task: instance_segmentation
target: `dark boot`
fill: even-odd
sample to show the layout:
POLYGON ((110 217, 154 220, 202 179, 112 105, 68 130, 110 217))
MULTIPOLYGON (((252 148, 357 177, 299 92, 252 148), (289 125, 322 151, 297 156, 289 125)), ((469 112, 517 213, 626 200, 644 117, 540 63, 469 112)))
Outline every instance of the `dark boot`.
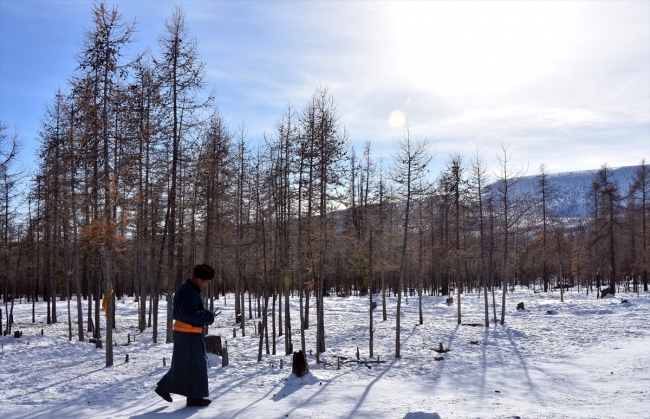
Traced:
POLYGON ((190 407, 202 407, 207 406, 211 403, 211 399, 199 398, 192 398, 188 397, 187 400, 187 406, 190 407))
POLYGON ((158 387, 155 390, 156 393, 162 398, 168 402, 170 402, 171 403, 173 401, 170 395, 170 393, 163 390, 158 387))

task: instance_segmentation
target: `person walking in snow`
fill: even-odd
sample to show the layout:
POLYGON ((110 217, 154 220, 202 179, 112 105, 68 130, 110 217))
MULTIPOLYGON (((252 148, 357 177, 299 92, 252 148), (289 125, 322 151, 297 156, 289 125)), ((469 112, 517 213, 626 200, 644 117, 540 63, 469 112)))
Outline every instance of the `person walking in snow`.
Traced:
POLYGON ((166 401, 172 402, 171 393, 187 396, 187 406, 208 406, 212 401, 206 398, 209 394, 208 388, 207 355, 202 329, 203 325, 214 323, 215 313, 204 309, 203 300, 201 292, 214 277, 214 268, 206 263, 194 266, 192 277, 183 282, 177 289, 173 299, 173 311, 172 316, 175 321, 173 328, 173 339, 174 343, 171 367, 158 383, 155 392, 166 401))

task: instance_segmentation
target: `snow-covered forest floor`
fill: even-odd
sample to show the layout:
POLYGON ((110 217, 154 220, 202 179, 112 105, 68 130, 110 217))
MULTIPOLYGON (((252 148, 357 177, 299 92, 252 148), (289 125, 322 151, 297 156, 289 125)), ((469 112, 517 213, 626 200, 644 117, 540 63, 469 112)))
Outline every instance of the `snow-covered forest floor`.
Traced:
MULTIPOLYGON (((105 367, 105 351, 89 343, 68 340, 66 302, 57 302, 59 324, 45 325, 45 303, 36 304, 36 324, 31 323, 32 303, 15 304, 13 330, 23 331, 22 337, 0 336, 0 417, 5 418, 335 418, 596 418, 650 418, 650 293, 618 293, 615 298, 596 299, 594 295, 568 291, 562 304, 559 292, 537 293, 523 287, 507 295, 506 324, 488 327, 457 325, 456 305, 446 306, 445 297, 423 297, 424 324, 419 326, 417 296, 403 302, 401 359, 394 358, 396 297, 387 299, 388 321, 381 321, 381 297, 375 312, 375 357, 386 363, 358 364, 350 361, 337 370, 337 356, 355 359, 358 346, 361 360, 368 360, 368 297, 325 298, 326 350, 321 357, 325 364, 317 365, 314 356, 308 356, 311 373, 301 379, 291 375, 291 356, 284 355, 284 337, 278 338, 277 353, 257 362, 259 336, 254 334, 253 320, 247 322, 247 336, 233 338, 233 297, 214 301, 222 310, 209 334, 219 334, 228 342, 230 365, 224 369, 218 356, 210 355, 209 384, 212 403, 208 408, 186 408, 184 397, 176 396, 170 405, 153 392, 157 382, 168 369, 161 361, 171 359, 172 344, 152 343, 151 329, 137 334, 137 305, 132 298, 117 301, 114 359, 113 367, 105 367), (439 343, 451 349, 440 362, 434 360, 439 343), (525 302, 526 311, 515 311, 518 302, 525 302), (128 334, 135 334, 137 339, 126 346, 128 334), (284 359, 284 369, 279 369, 280 359, 284 359)), ((463 323, 483 323, 483 295, 462 295, 463 323)), ((298 299, 291 299, 294 349, 300 348, 298 299)), ((306 334, 307 350, 315 348, 315 316, 306 334)), ((164 342, 165 302, 161 301, 159 342, 164 342)), ((311 299, 312 316, 315 312, 315 301, 311 299)), ((496 311, 500 313, 499 294, 496 311)))

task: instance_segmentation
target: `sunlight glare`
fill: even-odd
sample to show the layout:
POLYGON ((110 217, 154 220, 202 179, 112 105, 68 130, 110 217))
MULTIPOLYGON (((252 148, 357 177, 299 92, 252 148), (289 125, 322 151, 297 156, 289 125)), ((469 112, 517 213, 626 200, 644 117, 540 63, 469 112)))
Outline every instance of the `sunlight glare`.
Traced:
POLYGON ((389 123, 391 127, 396 128, 404 126, 404 125, 406 121, 406 117, 404 113, 402 111, 398 110, 394 110, 391 114, 389 118, 389 123))
POLYGON ((387 20, 390 37, 389 49, 393 52, 392 61, 394 67, 399 67, 399 74, 419 89, 433 89, 442 94, 468 94, 474 97, 481 92, 502 94, 520 84, 557 69, 568 54, 567 39, 574 39, 576 6, 572 4, 525 3, 507 2, 502 3, 462 2, 402 2, 388 4, 391 16, 387 20))

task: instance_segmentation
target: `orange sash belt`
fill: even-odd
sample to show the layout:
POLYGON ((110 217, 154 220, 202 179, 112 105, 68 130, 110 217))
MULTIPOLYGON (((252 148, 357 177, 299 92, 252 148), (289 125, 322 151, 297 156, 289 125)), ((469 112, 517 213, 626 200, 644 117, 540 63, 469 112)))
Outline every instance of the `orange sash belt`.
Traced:
POLYGON ((191 333, 202 333, 203 329, 201 328, 203 327, 193 326, 180 320, 176 320, 173 326, 173 330, 180 332, 191 333))

